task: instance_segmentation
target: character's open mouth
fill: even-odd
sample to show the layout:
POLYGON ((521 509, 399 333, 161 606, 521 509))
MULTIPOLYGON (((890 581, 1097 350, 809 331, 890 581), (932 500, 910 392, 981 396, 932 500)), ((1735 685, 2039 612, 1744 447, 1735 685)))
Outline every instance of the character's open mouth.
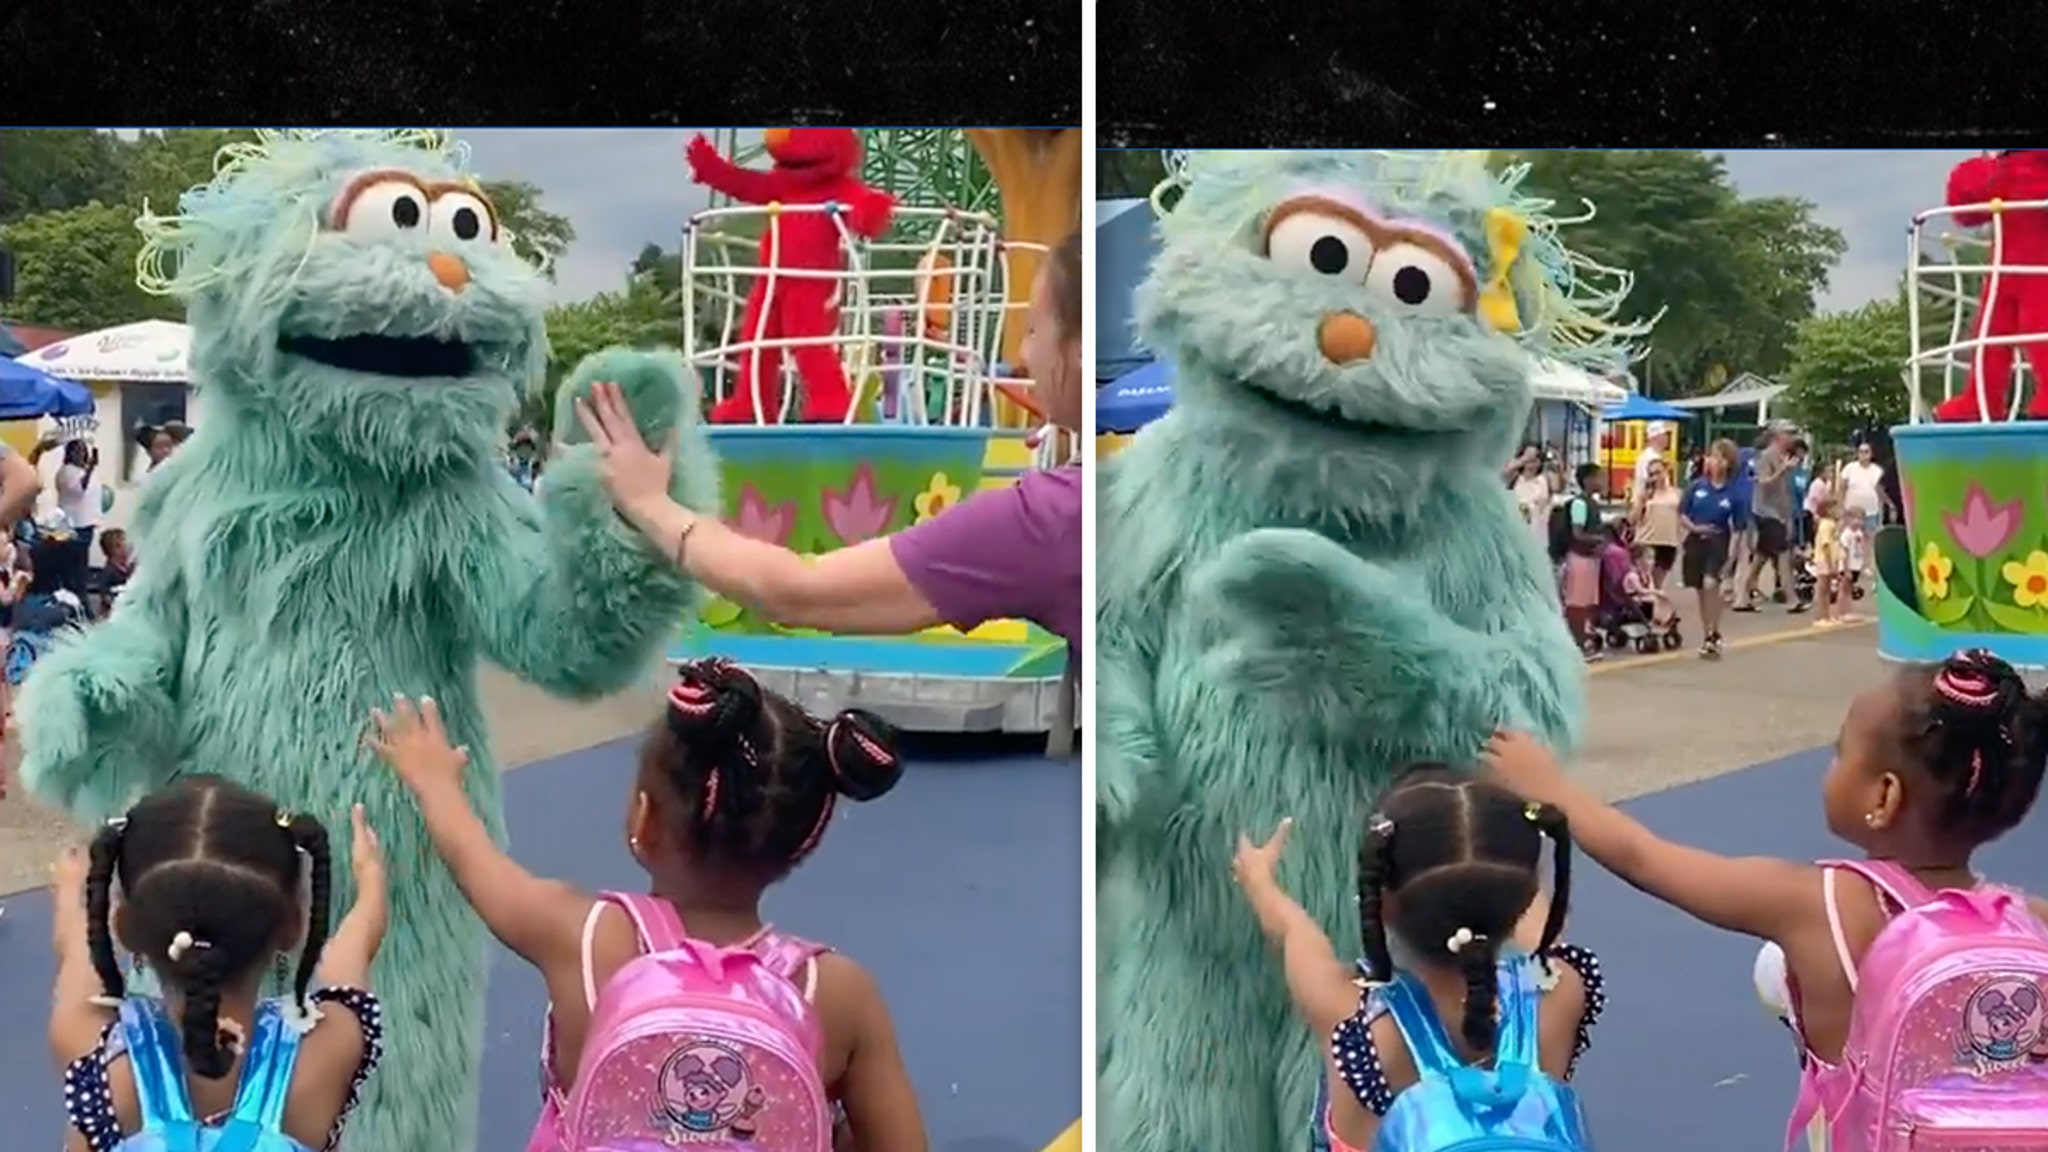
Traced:
POLYGON ((1369 435, 1406 433, 1412 430, 1379 421, 1359 420, 1347 416, 1332 407, 1323 407, 1281 396, 1256 385, 1248 385, 1244 390, 1280 413, 1319 425, 1369 435))
POLYGON ((443 378, 468 376, 478 366, 473 347, 465 343, 435 339, 361 335, 337 339, 294 336, 281 337, 278 344, 280 351, 331 367, 361 374, 401 378, 443 378))

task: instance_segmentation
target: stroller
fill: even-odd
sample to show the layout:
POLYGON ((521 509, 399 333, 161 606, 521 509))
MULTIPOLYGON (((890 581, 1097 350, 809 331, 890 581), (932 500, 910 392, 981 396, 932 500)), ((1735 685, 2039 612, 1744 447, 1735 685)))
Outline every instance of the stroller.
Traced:
POLYGON ((1632 647, 1641 655, 1677 649, 1684 645, 1679 616, 1674 613, 1666 622, 1658 623, 1653 605, 1638 600, 1627 591, 1626 578, 1634 568, 1628 550, 1618 539, 1611 539, 1601 553, 1601 597, 1594 625, 1609 648, 1619 650, 1632 647))
POLYGON ((91 619, 85 605, 74 592, 56 584, 52 574, 61 569, 50 553, 70 542, 71 536, 67 528, 24 521, 17 533, 18 546, 28 549, 35 578, 20 602, 13 606, 4 672, 9 685, 19 687, 36 660, 49 649, 62 630, 84 626, 91 619))

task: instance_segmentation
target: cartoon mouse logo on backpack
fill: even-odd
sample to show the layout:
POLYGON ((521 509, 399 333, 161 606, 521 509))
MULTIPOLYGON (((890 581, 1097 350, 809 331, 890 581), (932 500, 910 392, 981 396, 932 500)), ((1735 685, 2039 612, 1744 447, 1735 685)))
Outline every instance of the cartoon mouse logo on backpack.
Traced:
POLYGON ((754 1082, 745 1058, 736 1050, 715 1042, 701 1041, 679 1049, 668 1058, 659 1076, 659 1105, 654 1119, 670 1128, 670 1143, 684 1144, 723 1140, 751 1140, 757 1132, 755 1118, 767 1101, 764 1089, 754 1082))
POLYGON ((1971 995, 1964 1008, 1964 1022, 1970 1053, 1990 1065, 2007 1065, 2023 1062, 2048 1060, 2048 999, 2033 980, 2020 977, 1999 977, 1984 982, 1971 995))

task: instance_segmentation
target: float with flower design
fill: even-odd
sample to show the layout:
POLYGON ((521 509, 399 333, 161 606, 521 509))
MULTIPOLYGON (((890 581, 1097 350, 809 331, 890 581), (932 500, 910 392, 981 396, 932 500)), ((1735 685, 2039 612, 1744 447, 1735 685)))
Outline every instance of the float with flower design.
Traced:
POLYGON ((2028 356, 2010 352, 2048 343, 2048 331, 2012 331, 2010 323, 1984 323, 1982 313, 2048 271, 2007 258, 2006 230, 2018 213, 2048 214, 2048 201, 1947 205, 1915 217, 1908 279, 1911 349, 1905 373, 1912 395, 1911 422, 1892 430, 1903 524, 1881 530, 1875 542, 1880 650, 1885 657, 1905 662, 1935 662, 1963 648, 1987 647, 2019 667, 2048 668, 2048 421, 2026 414, 2040 382, 2029 379, 2028 356), (2004 402, 1981 404, 1974 420, 1939 422, 1933 418, 1940 400, 1960 394, 2009 398, 2004 402), (1975 233, 1956 231, 1957 221, 1983 223, 1975 233), (1975 379, 1992 386, 1970 391, 1975 379), (1988 378, 2008 370, 2009 380, 1988 378))
MULTIPOLYGON (((738 532, 811 556, 863 542, 938 516, 981 488, 1011 483, 1027 468, 1051 463, 1059 438, 1034 437, 1030 384, 1011 371, 1031 281, 1047 238, 1018 234, 1017 221, 1060 216, 1028 197, 1069 196, 1077 214, 1080 185, 1037 179, 1019 157, 977 137, 973 144, 1001 196, 1001 214, 919 202, 901 187, 892 231, 877 240, 862 239, 839 223, 844 268, 828 275, 837 282, 838 331, 824 337, 767 339, 740 324, 748 291, 764 279, 771 297, 784 274, 757 266, 760 237, 798 211, 828 212, 828 206, 717 204, 693 217, 683 243, 686 353, 716 401, 755 373, 739 371, 750 360, 810 342, 830 345, 856 387, 857 399, 844 424, 796 424, 803 382, 783 355, 782 404, 752 424, 713 426, 708 432, 721 460, 726 519, 738 532)), ((702 607, 672 655, 678 660, 718 654, 749 668, 764 683, 820 712, 866 707, 913 731, 1048 731, 1058 716, 1067 650, 1059 637, 1023 620, 994 621, 967 632, 944 626, 910 636, 846 636, 781 625, 721 597, 702 607)), ((889 170, 875 168, 868 177, 888 183, 889 170)))

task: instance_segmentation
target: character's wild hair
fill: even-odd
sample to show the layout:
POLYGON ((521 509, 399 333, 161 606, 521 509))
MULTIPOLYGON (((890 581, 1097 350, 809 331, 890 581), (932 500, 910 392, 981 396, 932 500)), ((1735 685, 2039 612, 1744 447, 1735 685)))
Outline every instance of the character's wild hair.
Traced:
POLYGON ((1460 1033, 1473 1055, 1490 1054, 1495 1048, 1499 956, 1541 890, 1538 875, 1544 838, 1552 842, 1554 870, 1551 900, 1538 953, 1555 944, 1568 911, 1571 853, 1569 830, 1563 813, 1554 807, 1527 803, 1500 786, 1440 764, 1424 764, 1410 769, 1393 784, 1370 821, 1358 864, 1363 953, 1372 981, 1391 981, 1394 969, 1388 942, 1389 927, 1422 958, 1457 965, 1466 978, 1467 998, 1460 1033), (1386 894, 1398 896, 1392 924, 1388 924, 1383 909, 1386 894))
MULTIPOLYGON (((467 173, 470 150, 446 131, 434 129, 259 129, 218 151, 211 180, 182 194, 173 214, 160 214, 145 203, 135 225, 145 238, 136 260, 137 284, 146 293, 189 300, 213 282, 236 276, 257 254, 240 237, 251 224, 283 219, 294 225, 269 239, 272 244, 291 244, 308 251, 320 229, 328 192, 320 173, 340 155, 416 152, 425 160, 467 173)), ((546 272, 545 255, 522 244, 508 232, 503 240, 546 272)))
POLYGON ((1939 792, 1938 807, 1931 813, 1935 830, 1973 846, 1995 839, 2024 819, 2039 794, 2048 757, 2048 694, 2030 694, 2019 673, 2006 661, 1984 649, 1960 651, 1937 666, 1901 672, 1900 752, 1939 792))
POLYGON ((299 938, 302 879, 306 886, 304 939, 294 980, 294 1004, 303 1010, 329 929, 331 870, 328 836, 321 822, 308 815, 283 812, 269 798, 217 776, 193 775, 139 801, 124 817, 108 822, 92 840, 87 886, 89 951, 105 997, 119 999, 126 990, 115 947, 111 890, 118 879, 122 900, 118 921, 121 946, 140 956, 182 1000, 183 1052, 192 1071, 211 1080, 225 1077, 234 1066, 239 1041, 219 1024, 221 991, 247 977, 299 938))
POLYGON ((697 859, 769 882, 801 863, 818 845, 842 796, 857 803, 875 799, 893 788, 903 772, 892 729, 864 710, 848 710, 824 724, 790 701, 764 689, 744 670, 724 660, 707 660, 685 665, 670 692, 666 712, 643 749, 643 766, 665 783, 681 806, 683 843, 697 859))
POLYGON ((1168 154, 1168 176, 1152 191, 1152 205, 1169 231, 1185 224, 1219 238, 1248 233, 1272 206, 1298 191, 1301 182, 1324 177, 1357 189, 1385 210, 1446 225, 1476 257, 1482 277, 1499 276, 1516 301, 1519 323, 1512 336, 1536 358, 1565 362, 1601 374, 1626 367, 1663 313, 1636 321, 1622 318, 1635 279, 1630 272, 1602 264, 1564 244, 1559 230, 1592 220, 1595 206, 1584 200, 1577 216, 1552 215, 1557 203, 1523 189, 1531 165, 1517 162, 1495 167, 1491 152, 1277 151, 1191 150, 1168 154), (1492 222, 1511 219, 1516 237, 1512 253, 1501 247, 1492 222), (1207 185, 1217 193, 1196 198, 1184 194, 1197 185, 1207 185))

